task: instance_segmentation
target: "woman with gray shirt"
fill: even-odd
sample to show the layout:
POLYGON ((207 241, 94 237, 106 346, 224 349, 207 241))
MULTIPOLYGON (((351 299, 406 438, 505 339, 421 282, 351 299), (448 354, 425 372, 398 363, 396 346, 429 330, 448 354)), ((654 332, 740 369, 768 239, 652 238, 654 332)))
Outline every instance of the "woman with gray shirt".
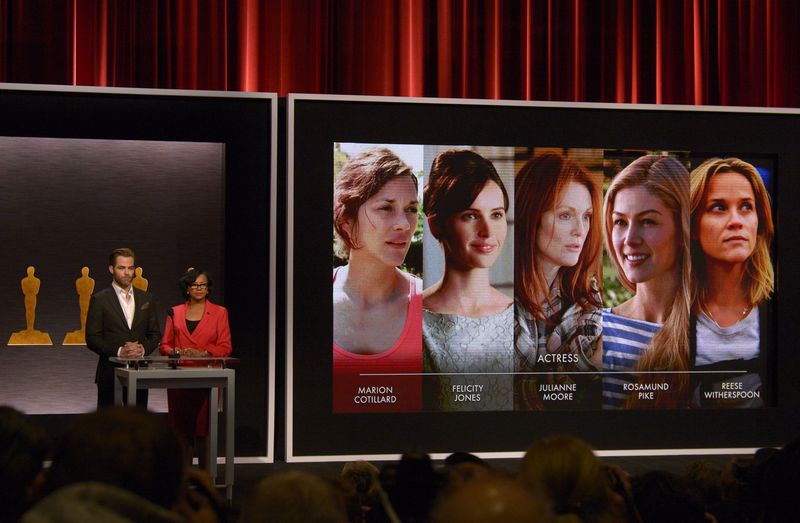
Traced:
POLYGON ((711 158, 700 165, 691 174, 692 271, 693 311, 690 340, 693 366, 696 370, 715 370, 715 374, 699 374, 693 387, 692 406, 752 408, 764 406, 769 384, 764 382, 766 363, 764 351, 767 332, 765 306, 774 290, 774 276, 770 253, 774 232, 770 201, 764 183, 754 166, 737 158, 711 158), (718 373, 728 370, 730 374, 718 373))
POLYGON ((437 410, 509 410, 513 408, 513 313, 512 299, 490 285, 489 269, 496 262, 505 242, 508 228, 506 214, 509 203, 507 192, 493 164, 478 154, 468 150, 451 150, 439 154, 433 162, 429 180, 424 191, 424 207, 431 233, 440 243, 444 252, 445 268, 441 279, 423 292, 423 364, 425 372, 438 374, 436 378, 427 380, 425 407, 437 410))

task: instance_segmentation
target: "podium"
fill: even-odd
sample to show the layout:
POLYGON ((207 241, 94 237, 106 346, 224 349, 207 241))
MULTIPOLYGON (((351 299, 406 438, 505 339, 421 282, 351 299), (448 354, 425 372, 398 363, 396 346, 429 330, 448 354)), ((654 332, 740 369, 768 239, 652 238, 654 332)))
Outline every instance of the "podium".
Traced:
POLYGON ((116 405, 136 406, 136 391, 140 389, 161 388, 173 389, 186 388, 198 389, 209 388, 209 431, 208 472, 216 486, 218 445, 218 420, 219 392, 222 392, 225 417, 225 457, 224 482, 227 500, 232 500, 234 479, 235 403, 235 371, 227 366, 239 362, 239 358, 171 358, 160 356, 134 359, 111 357, 110 361, 124 366, 115 369, 115 378, 114 399, 116 405), (123 396, 123 387, 127 387, 127 402, 123 396))

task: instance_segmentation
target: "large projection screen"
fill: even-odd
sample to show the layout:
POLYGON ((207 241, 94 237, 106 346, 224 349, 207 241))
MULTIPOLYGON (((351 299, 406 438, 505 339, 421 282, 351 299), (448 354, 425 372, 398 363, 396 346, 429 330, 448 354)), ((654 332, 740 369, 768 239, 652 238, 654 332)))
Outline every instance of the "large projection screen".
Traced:
MULTIPOLYGON (((56 437, 70 422, 69 417, 94 410, 96 398, 94 379, 97 356, 68 335, 80 328, 80 292, 86 294, 88 278, 94 279, 94 293, 111 285, 107 259, 112 248, 131 247, 155 302, 162 333, 168 308, 183 301, 176 282, 188 267, 205 268, 214 280, 208 298, 228 308, 235 356, 243 362, 237 367, 236 454, 240 460, 273 461, 274 438, 275 263, 277 96, 270 94, 67 87, 2 84, 0 88, 0 182, 4 228, 0 234, 6 253, 0 266, 0 401, 36 417, 56 437), (47 333, 52 345, 15 344, 14 333, 26 329, 31 298, 35 301, 35 330, 47 333), (25 289, 28 274, 39 280, 36 295, 25 289)), ((150 396, 149 409, 164 412, 167 407, 165 390, 153 390, 150 396)))
POLYGON ((800 111, 779 109, 516 102, 344 96, 290 95, 288 102, 286 459, 296 461, 395 458, 404 451, 425 451, 436 457, 463 450, 489 457, 518 457, 536 438, 564 432, 581 437, 605 454, 746 452, 753 448, 784 443, 800 429, 800 361, 792 356, 790 298, 800 283, 793 270, 796 246, 782 239, 797 233, 797 207, 792 200, 798 189, 800 111), (732 274, 739 274, 737 301, 716 293, 732 274))

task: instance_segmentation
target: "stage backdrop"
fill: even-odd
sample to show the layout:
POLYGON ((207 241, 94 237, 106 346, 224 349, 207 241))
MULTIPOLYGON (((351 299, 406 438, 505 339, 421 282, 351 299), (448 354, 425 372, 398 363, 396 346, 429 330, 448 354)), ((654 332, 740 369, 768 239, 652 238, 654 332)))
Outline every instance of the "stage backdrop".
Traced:
POLYGON ((322 0, 299 2, 292 0, 233 0, 134 2, 103 0, 0 0, 0 81, 83 85, 257 91, 418 96, 542 100, 800 107, 800 79, 795 65, 800 61, 800 3, 793 0, 520 0, 516 1, 420 0, 322 0))
MULTIPOLYGON (((66 333, 80 328, 79 299, 75 284, 85 266, 98 291, 110 285, 108 256, 113 247, 131 247, 155 298, 162 328, 168 307, 183 302, 176 281, 188 267, 207 268, 214 282, 209 299, 228 308, 235 357, 243 361, 237 368, 236 455, 271 459, 274 415, 274 332, 270 296, 274 294, 274 263, 270 263, 270 216, 274 217, 275 158, 277 115, 277 97, 265 94, 63 88, 0 84, 0 214, 5 225, 0 232, 4 255, 0 263, 0 400, 38 417, 55 435, 69 424, 62 417, 93 410, 96 399, 94 376, 97 357, 84 346, 62 345, 66 333), (26 300, 21 283, 30 265, 39 281, 34 328, 49 333, 52 346, 8 346, 10 335, 26 328, 26 300)), ((165 409, 162 393, 155 395, 151 407, 165 409)))

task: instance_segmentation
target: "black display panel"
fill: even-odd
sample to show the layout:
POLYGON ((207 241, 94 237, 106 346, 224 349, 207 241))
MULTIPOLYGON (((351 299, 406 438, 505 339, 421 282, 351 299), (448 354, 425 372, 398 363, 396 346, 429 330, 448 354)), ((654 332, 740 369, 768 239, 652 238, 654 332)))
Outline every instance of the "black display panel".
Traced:
MULTIPOLYGON (((769 207, 773 227, 791 222, 793 210, 786 204, 800 160, 791 137, 798 129, 798 111, 579 104, 547 104, 342 97, 294 96, 289 100, 289 169, 288 394, 287 459, 322 459, 326 456, 394 454, 413 448, 440 454, 461 450, 486 453, 520 452, 539 436, 564 432, 584 437, 597 449, 639 451, 643 449, 742 448, 781 444, 796 432, 798 364, 789 355, 786 301, 797 281, 784 268, 791 262, 791 248, 776 236, 765 244, 774 277, 767 292, 745 300, 739 318, 726 318, 700 275, 711 272, 703 268, 691 273, 691 261, 702 245, 709 260, 715 251, 699 238, 710 229, 706 219, 733 201, 710 190, 689 189, 705 160, 736 158, 751 166, 764 191, 737 199, 734 227, 753 232, 733 235, 728 245, 745 245, 763 235, 758 222, 740 223, 739 211, 769 207), (628 311, 625 305, 641 306, 635 292, 625 291, 625 280, 633 277, 644 290, 643 268, 670 252, 642 246, 641 234, 631 232, 633 249, 613 247, 627 216, 624 206, 633 190, 622 183, 608 195, 616 177, 628 178, 633 164, 671 158, 681 207, 671 222, 684 220, 675 251, 685 246, 685 317, 670 327, 682 341, 673 344, 684 360, 619 370, 599 358, 594 367, 560 369, 545 357, 541 365, 484 374, 507 375, 515 381, 511 393, 494 378, 478 388, 430 364, 430 340, 424 339, 423 362, 397 372, 358 372, 374 381, 344 393, 337 383, 337 351, 350 344, 358 359, 366 361, 397 338, 397 322, 385 321, 373 329, 348 329, 347 289, 336 287, 342 275, 349 275, 345 261, 332 255, 331 243, 339 198, 337 180, 350 161, 367 161, 359 153, 372 150, 393 153, 418 173, 416 196, 408 187, 383 200, 408 201, 406 235, 381 239, 392 249, 407 249, 398 265, 409 281, 419 276, 426 315, 440 305, 431 300, 438 276, 427 278, 438 262, 424 254, 418 263, 415 251, 456 250, 447 240, 409 232, 413 225, 427 235, 431 219, 425 198, 434 159, 449 150, 474 152, 493 163, 512 201, 505 209, 504 245, 489 239, 473 246, 485 256, 499 247, 519 265, 523 251, 530 248, 535 258, 552 260, 560 254, 520 233, 525 208, 521 205, 521 172, 527 162, 549 155, 570 158, 595 176, 601 197, 612 202, 608 220, 598 202, 583 196, 580 219, 610 228, 598 234, 609 245, 595 261, 598 293, 597 324, 606 326, 613 313, 648 319, 641 310, 628 311), (711 358, 707 348, 719 343, 706 323, 697 328, 699 315, 724 329, 741 323, 750 348, 711 358), (379 381, 392 374, 419 389, 420 402, 400 403, 397 385, 379 381), (613 385, 628 393, 615 404, 603 399, 610 387, 601 380, 633 370, 637 377, 613 385), (548 378, 533 383, 533 401, 519 401, 520 377, 548 378), (503 393, 502 401, 486 402, 474 393, 493 387, 503 393), (615 269, 613 252, 619 253, 623 277, 615 269), (404 160, 415 147, 422 162, 404 160), (447 386, 429 386, 448 374, 447 386), (578 379, 565 385, 559 373, 578 379), (444 402, 440 391, 448 389, 453 393, 444 402), (690 191, 699 195, 692 205, 690 191)), ((520 270, 499 270, 491 286, 520 302, 520 270)), ((580 253, 585 233, 577 232, 578 242, 564 243, 565 261, 580 253)), ((377 224, 380 208, 366 208, 356 226, 377 224)), ((634 210, 635 225, 645 231, 654 221, 634 210)), ((666 333, 669 317, 655 315, 653 323, 666 333)), ((610 339, 596 344, 616 357, 610 339)), ((517 320, 512 344, 521 340, 517 320)), ((736 186, 732 177, 723 189, 736 186)), ((430 336, 427 322, 422 337, 430 336)))
MULTIPOLYGON (((95 408, 94 370, 97 359, 85 346, 67 344, 68 333, 80 327, 78 281, 85 266, 97 292, 111 284, 107 260, 111 248, 131 246, 157 304, 162 330, 168 308, 183 301, 176 280, 189 267, 207 268, 215 281, 209 299, 228 308, 235 356, 244 362, 237 369, 236 455, 272 458, 274 408, 274 311, 270 278, 274 273, 271 222, 274 204, 277 99, 275 95, 213 92, 52 87, 5 84, 0 87, 0 151, 5 223, 12 224, 1 233, 8 252, 2 264, 2 311, 0 354, 2 401, 35 416, 56 435, 68 422, 68 417, 95 408), (39 286, 35 310, 35 329, 49 333, 52 346, 13 345, 12 334, 27 327, 22 282, 28 266, 34 267, 39 286)), ((163 393, 153 391, 149 408, 165 410, 163 393)))

